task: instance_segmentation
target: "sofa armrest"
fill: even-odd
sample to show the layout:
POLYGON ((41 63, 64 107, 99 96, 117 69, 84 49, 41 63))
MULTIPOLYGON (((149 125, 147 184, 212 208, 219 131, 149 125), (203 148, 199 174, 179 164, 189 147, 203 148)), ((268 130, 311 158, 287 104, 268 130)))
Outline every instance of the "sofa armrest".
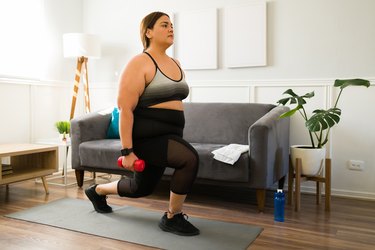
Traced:
POLYGON ((79 149, 79 145, 83 142, 87 141, 104 139, 106 138, 107 130, 111 120, 111 110, 105 110, 103 111, 95 112, 83 115, 78 117, 71 120, 71 146, 72 154, 71 152, 72 164, 72 168, 76 169, 80 167, 79 149))
POLYGON ((280 119, 279 116, 290 108, 282 106, 277 106, 271 110, 252 125, 249 129, 248 134, 250 149, 250 182, 252 187, 261 189, 262 188, 269 188, 283 177, 287 175, 289 163, 289 130, 290 118, 284 118, 280 119))

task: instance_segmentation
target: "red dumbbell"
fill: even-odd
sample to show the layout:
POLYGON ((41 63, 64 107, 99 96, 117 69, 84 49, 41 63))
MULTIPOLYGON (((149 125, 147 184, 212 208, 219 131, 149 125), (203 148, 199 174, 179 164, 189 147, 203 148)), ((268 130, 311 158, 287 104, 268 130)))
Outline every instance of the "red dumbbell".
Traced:
MULTIPOLYGON (((136 172, 140 172, 144 171, 145 167, 145 161, 140 159, 139 159, 134 162, 134 169, 136 172)), ((123 156, 120 156, 117 161, 117 163, 119 167, 123 167, 122 162, 122 160, 123 156)))

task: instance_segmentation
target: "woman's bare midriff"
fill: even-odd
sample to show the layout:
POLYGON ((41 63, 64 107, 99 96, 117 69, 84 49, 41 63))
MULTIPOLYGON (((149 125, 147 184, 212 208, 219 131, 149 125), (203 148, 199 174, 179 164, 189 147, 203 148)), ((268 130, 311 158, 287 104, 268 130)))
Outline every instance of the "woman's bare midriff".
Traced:
POLYGON ((172 100, 174 101, 169 101, 157 104, 148 107, 150 108, 154 108, 167 109, 183 111, 183 105, 182 101, 176 100, 172 100))

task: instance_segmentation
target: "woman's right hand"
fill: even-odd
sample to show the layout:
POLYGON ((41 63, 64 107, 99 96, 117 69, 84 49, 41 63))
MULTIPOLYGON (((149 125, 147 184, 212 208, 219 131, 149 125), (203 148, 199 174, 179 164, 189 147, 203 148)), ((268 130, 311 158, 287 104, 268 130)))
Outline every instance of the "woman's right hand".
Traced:
POLYGON ((123 156, 122 159, 122 166, 126 169, 134 172, 134 162, 139 159, 138 158, 134 153, 131 153, 127 156, 123 156))

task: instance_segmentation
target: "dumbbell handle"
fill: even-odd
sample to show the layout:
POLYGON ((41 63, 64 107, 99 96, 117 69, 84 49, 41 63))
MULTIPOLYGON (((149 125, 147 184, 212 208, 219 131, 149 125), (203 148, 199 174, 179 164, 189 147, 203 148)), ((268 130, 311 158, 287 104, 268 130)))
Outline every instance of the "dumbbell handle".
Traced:
MULTIPOLYGON (((135 161, 133 167, 134 165, 134 169, 136 172, 140 172, 144 171, 145 167, 145 161, 140 159, 139 159, 135 161)), ((122 160, 123 156, 120 156, 117 161, 119 167, 123 167, 122 162, 122 160)))

